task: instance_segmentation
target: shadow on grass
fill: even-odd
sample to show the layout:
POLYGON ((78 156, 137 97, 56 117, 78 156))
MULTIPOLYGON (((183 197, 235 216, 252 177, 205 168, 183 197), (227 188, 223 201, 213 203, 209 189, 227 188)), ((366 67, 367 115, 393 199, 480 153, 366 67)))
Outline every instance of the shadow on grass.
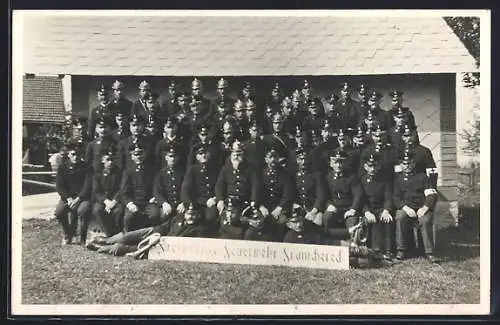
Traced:
POLYGON ((437 229, 436 238, 439 255, 448 261, 461 261, 481 256, 480 255, 480 231, 479 220, 480 216, 479 211, 479 206, 461 206, 460 209, 461 218, 459 227, 444 227, 440 229, 437 229))

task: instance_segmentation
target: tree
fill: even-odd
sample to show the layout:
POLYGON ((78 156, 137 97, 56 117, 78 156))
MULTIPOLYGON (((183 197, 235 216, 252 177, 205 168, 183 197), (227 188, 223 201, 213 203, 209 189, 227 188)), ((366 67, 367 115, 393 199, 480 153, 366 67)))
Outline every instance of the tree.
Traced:
MULTIPOLYGON (((476 67, 480 66, 480 17, 444 17, 444 19, 464 45, 466 48, 476 61, 476 67)), ((467 72, 463 74, 463 80, 466 87, 474 88, 480 84, 480 73, 469 73, 467 72)))

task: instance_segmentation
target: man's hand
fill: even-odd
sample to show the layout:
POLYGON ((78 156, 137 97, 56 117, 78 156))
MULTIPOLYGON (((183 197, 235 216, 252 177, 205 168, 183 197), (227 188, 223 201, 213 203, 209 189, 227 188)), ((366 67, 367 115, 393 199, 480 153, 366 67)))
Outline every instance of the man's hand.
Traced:
POLYGON ((323 213, 317 213, 312 221, 314 223, 319 226, 322 226, 323 222, 323 213))
POLYGON ((350 210, 349 208, 349 210, 345 212, 344 217, 345 218, 351 217, 355 215, 356 214, 356 210, 355 210, 351 208, 350 210))
POLYGON ((69 206, 71 206, 73 199, 74 198, 67 198, 66 200, 66 204, 69 206))
POLYGON ((131 212, 136 213, 138 211, 138 207, 136 206, 134 202, 128 202, 126 206, 131 212))
POLYGON ((73 209, 77 207, 80 201, 80 199, 81 198, 77 197, 71 201, 70 206, 69 204, 70 209, 73 209))
POLYGON ((373 212, 367 211, 366 211, 364 215, 365 215, 366 221, 369 223, 376 223, 376 218, 375 214, 371 213, 373 212))
POLYGON ((164 214, 168 216, 172 212, 172 208, 170 204, 168 202, 164 202, 162 205, 162 209, 164 214))
POLYGON ((313 221, 315 217, 318 212, 319 211, 315 208, 312 209, 312 210, 306 213, 305 218, 306 219, 312 221, 313 221))
POLYGON ((390 223, 394 220, 393 219, 391 215, 388 210, 384 209, 381 214, 380 220, 384 223, 390 223))
POLYGON ((425 206, 423 206, 417 210, 417 214, 418 218, 422 218, 429 210, 429 208, 428 207, 424 205, 425 206))
POLYGON ((219 213, 220 214, 221 214, 225 206, 224 202, 223 200, 219 200, 217 204, 217 209, 219 213))
POLYGON ((276 219, 278 219, 283 210, 283 208, 279 206, 277 207, 271 212, 272 216, 276 219))
POLYGON ((180 205, 179 203, 176 209, 178 213, 184 213, 186 209, 184 205, 184 203, 180 203, 180 205))
POLYGON ((149 201, 149 203, 157 203, 157 201, 155 197, 152 197, 149 201))
POLYGON ((259 210, 265 218, 266 217, 269 215, 269 211, 265 206, 261 205, 259 208, 259 210))
POLYGON ((329 212, 333 212, 333 213, 337 212, 337 208, 333 205, 332 204, 328 205, 328 206, 326 211, 329 212))
POLYGON ((209 198, 206 202, 206 206, 209 208, 213 207, 216 203, 215 198, 211 197, 213 198, 209 198))
POLYGON ((415 218, 417 216, 415 210, 406 205, 401 209, 411 218, 415 218))

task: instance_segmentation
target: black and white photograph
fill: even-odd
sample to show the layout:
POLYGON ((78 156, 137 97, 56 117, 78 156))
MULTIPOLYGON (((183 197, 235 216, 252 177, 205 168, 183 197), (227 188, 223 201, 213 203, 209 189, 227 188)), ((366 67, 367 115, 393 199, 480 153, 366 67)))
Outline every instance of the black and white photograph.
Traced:
POLYGON ((489 120, 490 11, 486 10, 249 10, 19 11, 13 11, 12 191, 12 314, 17 315, 204 315, 488 314, 490 309, 489 120))

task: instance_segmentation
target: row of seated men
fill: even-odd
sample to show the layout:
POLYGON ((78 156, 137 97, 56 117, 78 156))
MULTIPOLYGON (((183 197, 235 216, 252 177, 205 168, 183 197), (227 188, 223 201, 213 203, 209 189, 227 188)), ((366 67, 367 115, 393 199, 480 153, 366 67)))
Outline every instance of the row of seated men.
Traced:
MULTIPOLYGON (((177 137, 179 121, 170 117, 165 121, 163 139, 153 140, 151 134, 143 135, 144 119, 137 115, 131 116, 130 127, 131 136, 115 142, 106 140, 109 124, 103 116, 96 123, 95 132, 97 136, 87 144, 86 153, 82 141, 71 142, 67 149, 68 158, 57 172, 57 188, 62 199, 55 212, 64 230, 64 243, 69 243, 74 238, 84 244, 89 217, 95 217, 107 235, 151 228, 164 235, 220 237, 234 239, 311 242, 317 233, 331 234, 348 233, 362 220, 370 225, 370 246, 376 251, 381 251, 388 260, 393 258, 392 240, 396 239, 396 258, 404 260, 411 238, 409 229, 421 228, 425 253, 429 260, 435 261, 432 228, 433 209, 437 199, 435 165, 429 149, 419 144, 416 126, 398 114, 392 129, 384 119, 374 119, 372 128, 362 133, 339 129, 334 133, 330 127, 324 127, 319 135, 312 130, 301 131, 298 127, 294 137, 281 136, 277 133, 260 135, 262 127, 255 121, 249 126, 249 139, 241 143, 235 135, 231 119, 224 119, 221 139, 211 136, 204 125, 200 126, 195 137, 187 144, 167 140, 177 137), (401 137, 388 137, 396 127, 401 137), (71 217, 81 221, 74 223, 66 218, 71 217), (353 138, 358 138, 353 147, 353 138), (225 134, 234 136, 226 139, 225 134)), ((281 113, 273 114, 272 125, 280 132, 285 124, 281 113)))

